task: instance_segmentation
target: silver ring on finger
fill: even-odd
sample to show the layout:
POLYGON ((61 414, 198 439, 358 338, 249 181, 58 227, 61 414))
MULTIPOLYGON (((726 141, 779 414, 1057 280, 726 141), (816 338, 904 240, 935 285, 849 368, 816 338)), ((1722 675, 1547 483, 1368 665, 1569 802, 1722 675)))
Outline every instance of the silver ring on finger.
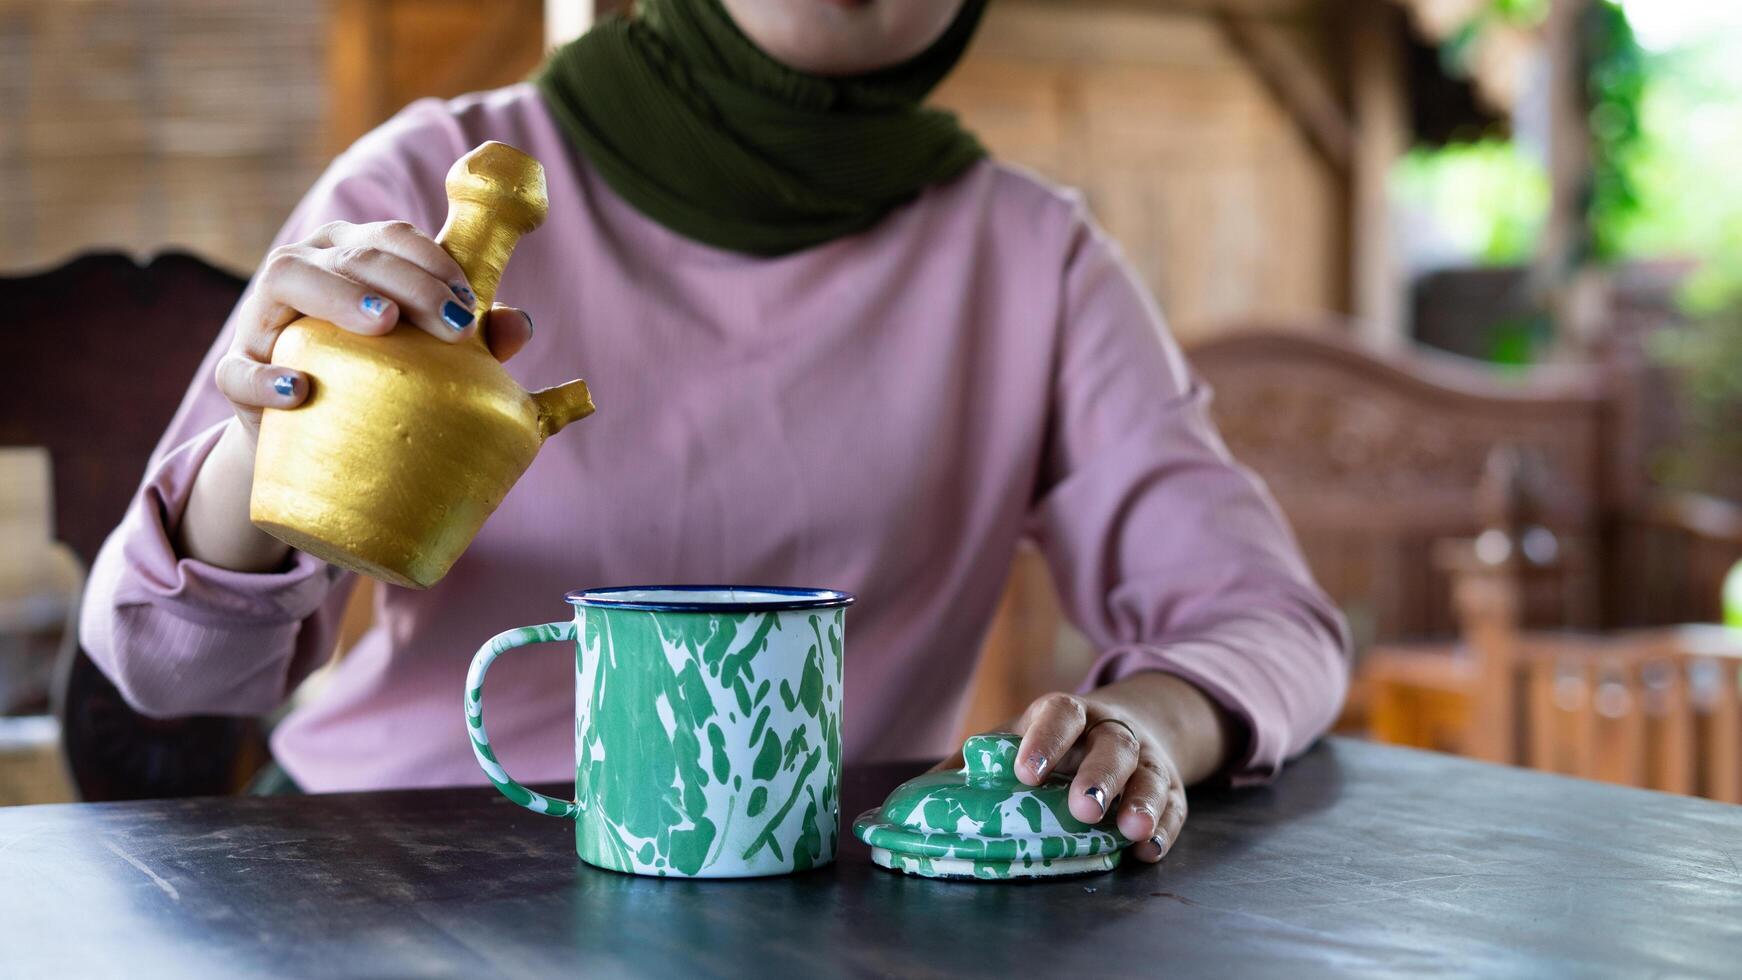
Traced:
POLYGON ((1084 735, 1098 726, 1110 724, 1117 725, 1127 731, 1132 740, 1134 746, 1141 747, 1143 743, 1133 728, 1127 723, 1116 718, 1104 718, 1089 726, 1084 735))

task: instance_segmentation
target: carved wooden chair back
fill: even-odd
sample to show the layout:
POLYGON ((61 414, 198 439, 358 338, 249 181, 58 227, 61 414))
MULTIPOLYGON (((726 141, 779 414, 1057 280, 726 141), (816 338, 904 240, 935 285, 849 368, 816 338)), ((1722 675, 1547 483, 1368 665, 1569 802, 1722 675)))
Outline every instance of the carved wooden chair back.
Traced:
MULTIPOLYGON (((1449 580, 1433 559, 1437 540, 1475 536, 1494 504, 1480 489, 1499 446, 1529 463, 1537 490, 1522 518, 1551 535, 1559 547, 1588 554, 1599 551, 1616 494, 1612 450, 1618 439, 1610 389, 1597 370, 1538 369, 1510 380, 1477 363, 1421 351, 1382 355, 1356 347, 1335 324, 1316 329, 1246 329, 1223 335, 1190 350, 1191 362, 1217 393, 1212 411, 1233 456, 1264 479, 1293 526, 1319 582, 1345 607, 1362 648, 1372 642, 1451 635, 1456 627, 1449 580)), ((1581 580, 1523 609, 1526 622, 1593 626, 1600 613, 1600 583, 1593 567, 1571 564, 1566 571, 1581 580)))

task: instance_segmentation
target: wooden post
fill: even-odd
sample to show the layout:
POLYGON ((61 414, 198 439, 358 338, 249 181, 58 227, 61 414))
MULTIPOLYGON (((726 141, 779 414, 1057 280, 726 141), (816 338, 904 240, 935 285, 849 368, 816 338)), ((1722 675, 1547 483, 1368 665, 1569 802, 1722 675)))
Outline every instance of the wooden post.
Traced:
POLYGON ((1705 726, 1705 737, 1701 746, 1703 770, 1702 791, 1709 797, 1726 803, 1742 803, 1742 686, 1739 682, 1739 664, 1733 659, 1716 658, 1711 669, 1717 679, 1705 726))
POLYGON ((328 34, 328 98, 326 140, 329 152, 338 153, 398 107, 391 105, 391 60, 387 10, 379 0, 336 0, 331 9, 328 34))
POLYGON ((1593 649, 1594 680, 1591 688, 1593 733, 1592 760, 1593 774, 1598 780, 1629 786, 1646 786, 1646 747, 1648 727, 1644 689, 1640 679, 1640 663, 1613 651, 1599 653, 1593 649))
POLYGON ((1463 637, 1475 660, 1476 676, 1471 698, 1470 724, 1464 738, 1464 754, 1488 761, 1516 765, 1523 757, 1518 736, 1519 591, 1514 564, 1467 568, 1454 576, 1454 601, 1463 637))
POLYGON ((1530 659, 1527 666, 1528 679, 1526 700, 1525 763, 1529 768, 1550 772, 1557 771, 1557 740, 1559 717, 1556 695, 1556 670, 1553 661, 1544 657, 1530 659))
POLYGON ((1587 21, 1592 0, 1552 0, 1544 31, 1549 63, 1549 168, 1551 200, 1533 272, 1535 293, 1552 316, 1556 331, 1556 347, 1564 358, 1590 350, 1601 326, 1605 290, 1603 277, 1587 266, 1591 236, 1588 215, 1592 186, 1592 149, 1586 60, 1581 38, 1581 25, 1587 21))
POLYGON ((499 87, 525 78, 541 58, 545 29, 539 18, 549 0, 456 0, 435 4, 413 0, 335 0, 330 4, 327 57, 328 107, 325 141, 330 152, 338 152, 411 101, 424 96, 451 97, 467 92, 499 87), (431 51, 447 52, 446 57, 431 59, 431 51))
POLYGON ((1382 0, 1359 0, 1351 6, 1350 56, 1352 113, 1355 127, 1352 165, 1352 194, 1353 228, 1351 286, 1357 329, 1362 340, 1379 349, 1400 347, 1408 337, 1406 284, 1395 251, 1388 183, 1393 166, 1408 146, 1406 83, 1400 38, 1405 26, 1399 9, 1382 0))
POLYGON ((1689 682, 1692 659, 1678 652, 1675 656, 1657 659, 1652 669, 1657 672, 1661 688, 1647 690, 1649 695, 1662 699, 1662 709, 1655 756, 1656 779, 1645 784, 1649 787, 1676 794, 1693 794, 1698 792, 1698 760, 1696 752, 1695 716, 1689 682))

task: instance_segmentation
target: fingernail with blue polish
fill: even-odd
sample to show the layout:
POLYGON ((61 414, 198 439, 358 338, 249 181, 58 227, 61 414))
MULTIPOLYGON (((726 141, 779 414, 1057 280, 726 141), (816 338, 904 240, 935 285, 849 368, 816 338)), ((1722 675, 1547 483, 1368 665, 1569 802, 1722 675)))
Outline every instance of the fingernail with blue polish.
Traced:
POLYGON ((452 292, 468 307, 474 307, 476 304, 476 298, 474 293, 462 282, 455 281, 448 284, 452 292))
POLYGON ((1102 814, 1106 812, 1105 797, 1105 793, 1099 786, 1092 786, 1084 790, 1084 795, 1093 801, 1102 814))
POLYGON ((360 300, 360 307, 365 313, 373 317, 381 317, 386 309, 386 302, 381 298, 372 294, 367 294, 360 300))
POLYGON ((276 393, 282 396, 289 397, 295 394, 295 380, 293 376, 287 375, 281 375, 273 379, 272 386, 276 393))
POLYGON ((443 306, 441 310, 442 319, 454 330, 459 331, 466 329, 474 320, 474 314, 452 301, 447 301, 443 306))

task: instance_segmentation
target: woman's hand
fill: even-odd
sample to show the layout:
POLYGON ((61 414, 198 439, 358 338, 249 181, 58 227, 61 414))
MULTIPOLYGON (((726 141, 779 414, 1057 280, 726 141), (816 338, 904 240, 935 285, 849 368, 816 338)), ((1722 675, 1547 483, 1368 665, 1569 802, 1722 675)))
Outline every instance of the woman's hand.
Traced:
POLYGON ((1083 695, 1052 693, 1033 701, 1012 729, 1022 735, 1015 775, 1026 784, 1037 785, 1056 771, 1074 772, 1068 797, 1072 815, 1087 823, 1098 823, 1113 811, 1120 831, 1134 843, 1129 852, 1140 861, 1159 862, 1177 840, 1187 815, 1186 787, 1222 769, 1231 744, 1230 722, 1199 688, 1171 674, 1142 673, 1083 695))
POLYGON ((475 298, 460 266, 437 243, 405 221, 359 225, 333 221, 302 241, 272 250, 238 310, 232 347, 216 368, 216 385, 232 406, 236 417, 200 468, 173 536, 178 554, 240 572, 266 572, 284 566, 289 547, 251 525, 249 511, 256 443, 263 408, 293 409, 309 396, 309 379, 300 372, 269 363, 281 330, 302 315, 316 316, 357 334, 382 335, 404 322, 449 343, 461 342, 483 328, 490 351, 503 362, 521 349, 532 335, 532 321, 523 311, 496 305, 479 325, 475 298))
MULTIPOLYGON (((468 338, 478 329, 476 301, 461 267, 433 240, 407 222, 395 221, 359 225, 340 221, 327 224, 302 241, 278 247, 269 254, 240 309, 231 350, 217 365, 216 381, 251 440, 257 433, 263 408, 292 408, 308 397, 309 381, 302 373, 269 363, 277 339, 284 327, 304 315, 318 317, 348 331, 365 335, 383 335, 404 321, 450 344, 468 338)), ((524 312, 499 305, 490 311, 484 328, 490 351, 505 362, 532 336, 532 322, 524 312)))

